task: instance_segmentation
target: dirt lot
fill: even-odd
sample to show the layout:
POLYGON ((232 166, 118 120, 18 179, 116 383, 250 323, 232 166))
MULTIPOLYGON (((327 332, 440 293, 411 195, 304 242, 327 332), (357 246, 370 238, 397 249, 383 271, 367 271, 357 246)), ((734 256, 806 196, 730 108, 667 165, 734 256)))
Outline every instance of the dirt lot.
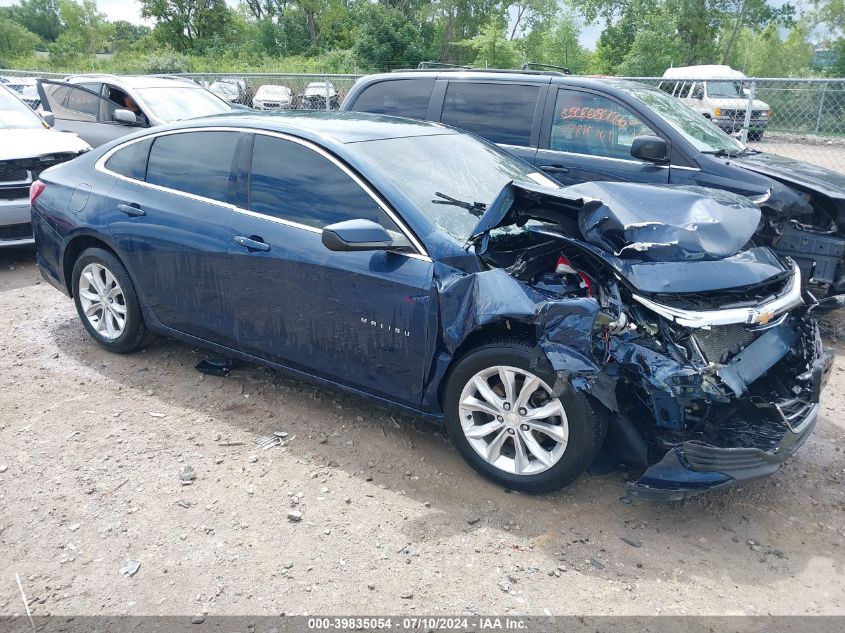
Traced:
POLYGON ((845 174, 845 140, 839 139, 819 140, 798 135, 772 133, 764 135, 762 142, 753 142, 748 145, 754 149, 765 152, 784 156, 818 165, 837 172, 845 174))
POLYGON ((476 477, 440 435, 416 430, 409 420, 379 411, 363 400, 324 391, 256 366, 242 366, 226 379, 205 377, 194 370, 200 351, 166 340, 135 356, 112 356, 92 344, 78 321, 71 301, 40 280, 30 253, 0 254, 0 616, 25 612, 14 574, 18 573, 35 614, 351 614, 544 614, 845 614, 845 401, 845 367, 840 359, 825 396, 823 416, 811 441, 773 478, 679 504, 625 503, 622 471, 599 477, 586 475, 562 493, 539 497, 510 494, 476 477), (288 446, 260 450, 254 439, 280 430, 290 433, 288 446), (192 485, 180 485, 180 470, 188 464, 197 472, 192 485), (133 577, 119 572, 129 559, 141 563, 133 577), (302 511, 300 523, 287 520, 292 508, 302 511))

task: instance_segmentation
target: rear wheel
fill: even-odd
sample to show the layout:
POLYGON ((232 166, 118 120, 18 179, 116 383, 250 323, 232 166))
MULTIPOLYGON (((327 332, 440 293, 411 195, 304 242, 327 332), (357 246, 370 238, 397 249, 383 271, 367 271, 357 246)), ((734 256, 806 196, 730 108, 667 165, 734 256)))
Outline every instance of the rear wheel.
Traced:
POLYGON ((567 383, 558 392, 553 387, 556 378, 550 368, 538 366, 539 351, 534 344, 517 339, 499 339, 474 350, 462 358, 451 373, 445 392, 446 423, 448 431, 460 453, 478 472, 507 488, 534 493, 548 492, 565 486, 585 471, 604 439, 606 423, 603 413, 582 394, 576 391, 567 383))
POLYGON ((143 347, 152 337, 144 323, 134 286, 124 266, 114 254, 102 248, 89 248, 82 252, 75 263, 72 275, 75 304, 81 321, 91 337, 104 348, 117 353, 128 353, 143 347))
POLYGON ((764 132, 762 131, 750 131, 747 136, 747 140, 751 142, 758 142, 762 139, 764 132))

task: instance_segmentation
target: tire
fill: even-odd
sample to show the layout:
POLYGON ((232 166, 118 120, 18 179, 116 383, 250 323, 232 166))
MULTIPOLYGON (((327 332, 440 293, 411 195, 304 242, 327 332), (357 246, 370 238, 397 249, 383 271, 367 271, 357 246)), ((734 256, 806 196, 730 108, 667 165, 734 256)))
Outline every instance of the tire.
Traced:
POLYGON ((448 377, 444 393, 446 428, 459 453, 479 473, 505 488, 536 494, 557 490, 571 483, 587 469, 604 441, 607 425, 606 411, 566 383, 557 399, 551 393, 556 377, 536 344, 522 339, 500 338, 474 349, 459 359, 448 377), (479 379, 486 382, 500 406, 490 406, 490 399, 484 400, 477 386, 479 379), (513 403, 509 403, 502 371, 514 386, 511 392, 513 403), (527 384, 530 392, 526 402, 521 402, 522 391, 527 384), (541 409, 552 414, 545 418, 533 417, 541 409), (517 443, 524 448, 521 460, 517 455, 517 443), (488 429, 489 434, 479 438, 488 429), (548 434, 538 428, 549 430, 548 434))
POLYGON ((758 142, 762 140, 764 132, 762 131, 754 131, 748 133, 747 140, 751 142, 758 142))
POLYGON ((155 337, 145 326, 134 285, 124 266, 114 254, 101 248, 88 248, 81 253, 74 264, 72 275, 73 296, 79 318, 91 337, 102 347, 112 352, 126 354, 137 350, 148 344, 155 337), (107 296, 109 300, 107 310, 102 309, 107 296))

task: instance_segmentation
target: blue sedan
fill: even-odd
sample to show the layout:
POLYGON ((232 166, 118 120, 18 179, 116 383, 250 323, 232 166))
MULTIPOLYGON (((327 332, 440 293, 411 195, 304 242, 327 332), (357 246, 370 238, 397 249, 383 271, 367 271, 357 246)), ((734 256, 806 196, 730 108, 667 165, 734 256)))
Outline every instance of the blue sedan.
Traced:
POLYGON ((803 289, 799 270, 792 262, 750 242, 761 216, 758 207, 733 194, 624 183, 590 183, 562 189, 529 164, 487 142, 439 124, 353 113, 293 113, 212 117, 148 130, 103 146, 71 162, 45 171, 30 191, 39 268, 48 281, 73 298, 83 326, 100 346, 119 354, 135 351, 160 334, 226 355, 287 370, 445 424, 459 451, 477 471, 508 488, 539 492, 557 489, 580 476, 605 444, 643 472, 638 489, 675 498, 771 473, 806 440, 814 425, 832 358, 823 352, 810 310, 819 307, 803 289))

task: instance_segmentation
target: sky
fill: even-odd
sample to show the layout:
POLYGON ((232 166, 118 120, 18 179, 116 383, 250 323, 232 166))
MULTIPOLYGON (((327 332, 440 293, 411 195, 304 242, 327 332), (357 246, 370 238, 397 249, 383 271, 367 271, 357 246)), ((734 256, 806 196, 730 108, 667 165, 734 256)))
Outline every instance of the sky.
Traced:
MULTIPOLYGON (((140 3, 133 0, 97 0, 97 4, 100 11, 106 14, 111 21, 124 20, 138 24, 154 25, 151 20, 143 20, 140 16, 140 3)), ((581 45, 593 50, 602 28, 599 24, 583 27, 579 40, 581 45)), ((0 0, 0 6, 6 6, 14 4, 17 0, 0 0)), ((239 0, 226 0, 228 5, 234 7, 238 5, 239 0)))

